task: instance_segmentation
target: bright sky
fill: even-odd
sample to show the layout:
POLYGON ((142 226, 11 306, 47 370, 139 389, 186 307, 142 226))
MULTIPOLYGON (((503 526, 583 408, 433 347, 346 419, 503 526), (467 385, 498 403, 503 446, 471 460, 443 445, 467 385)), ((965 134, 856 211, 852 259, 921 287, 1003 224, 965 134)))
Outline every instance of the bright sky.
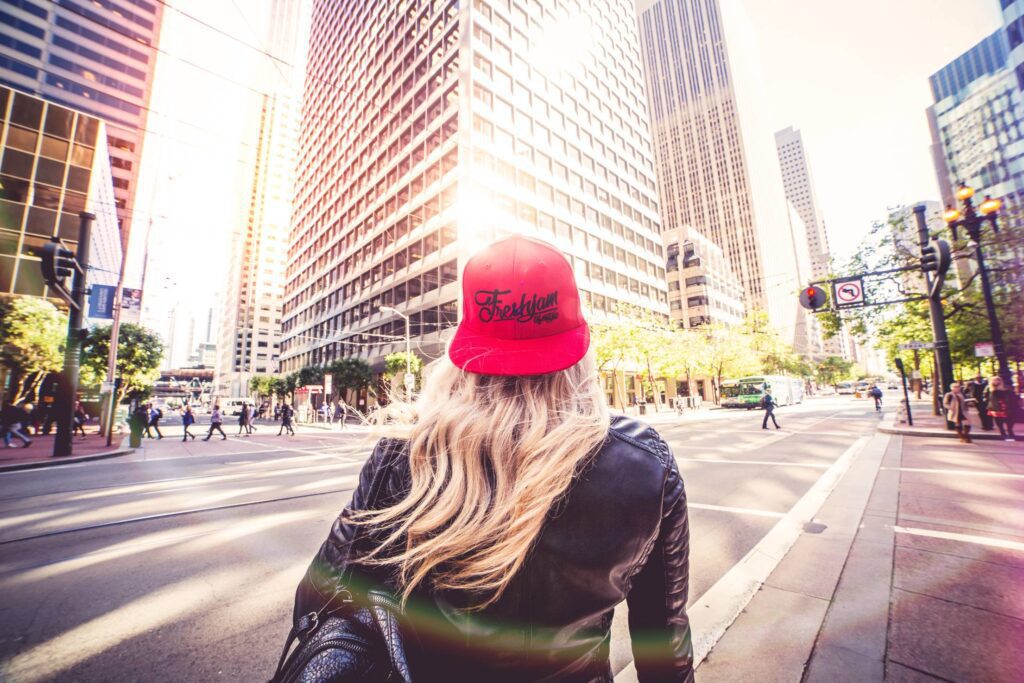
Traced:
POLYGON ((823 211, 834 256, 842 257, 853 252, 874 221, 887 217, 887 207, 940 197, 929 148, 931 142, 925 110, 932 102, 927 77, 1002 25, 998 0, 745 0, 745 6, 756 27, 771 99, 763 109, 772 116, 773 131, 791 125, 801 130, 812 165, 813 179, 823 211))
MULTIPOLYGON (((874 221, 886 217, 888 207, 938 197, 925 110, 931 101, 927 77, 1001 24, 997 0, 743 0, 757 33, 769 97, 762 107, 773 131, 791 125, 802 130, 835 257, 852 252, 874 221)), ((204 308, 221 305, 215 297, 224 280, 229 239, 242 209, 243 172, 251 158, 252 123, 245 116, 254 96, 244 85, 260 89, 258 70, 265 58, 214 29, 255 45, 264 44, 267 0, 176 0, 172 5, 215 27, 210 29, 172 9, 165 10, 161 49, 179 58, 160 56, 151 107, 154 113, 146 126, 158 133, 147 137, 135 225, 136 237, 153 221, 144 321, 156 327, 175 306, 192 309, 205 320, 204 308), (184 63, 183 58, 227 78, 211 75, 184 63)))

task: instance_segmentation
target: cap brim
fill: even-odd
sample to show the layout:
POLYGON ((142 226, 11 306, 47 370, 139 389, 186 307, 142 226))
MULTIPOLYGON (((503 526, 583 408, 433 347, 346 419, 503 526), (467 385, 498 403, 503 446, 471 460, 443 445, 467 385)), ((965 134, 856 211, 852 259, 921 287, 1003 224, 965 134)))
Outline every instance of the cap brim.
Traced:
POLYGON ((583 358, 589 347, 590 339, 588 326, 584 324, 576 328, 548 336, 523 339, 508 340, 475 333, 460 325, 448 349, 449 357, 454 364, 465 371, 476 374, 507 376, 522 376, 546 374, 563 370, 573 366, 583 358))

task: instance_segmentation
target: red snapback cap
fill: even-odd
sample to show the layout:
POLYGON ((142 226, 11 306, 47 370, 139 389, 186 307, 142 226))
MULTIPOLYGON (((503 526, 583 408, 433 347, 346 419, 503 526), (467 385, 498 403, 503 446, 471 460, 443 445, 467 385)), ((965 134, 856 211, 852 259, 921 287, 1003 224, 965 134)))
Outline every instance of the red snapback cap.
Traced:
POLYGON ((557 248, 540 240, 519 236, 513 236, 496 241, 470 258, 462 272, 463 316, 448 350, 449 357, 456 366, 470 373, 505 376, 546 374, 569 368, 582 359, 589 347, 589 330, 582 313, 579 294, 570 263, 557 248))

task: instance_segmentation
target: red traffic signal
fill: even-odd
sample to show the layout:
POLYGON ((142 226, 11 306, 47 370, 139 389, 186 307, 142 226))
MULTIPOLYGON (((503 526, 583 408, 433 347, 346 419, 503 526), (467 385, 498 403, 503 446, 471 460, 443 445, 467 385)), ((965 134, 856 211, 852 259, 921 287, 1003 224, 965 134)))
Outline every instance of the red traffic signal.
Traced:
POLYGON ((823 306, 827 303, 827 298, 824 290, 820 287, 812 285, 803 289, 800 294, 800 304, 805 308, 813 311, 823 306))

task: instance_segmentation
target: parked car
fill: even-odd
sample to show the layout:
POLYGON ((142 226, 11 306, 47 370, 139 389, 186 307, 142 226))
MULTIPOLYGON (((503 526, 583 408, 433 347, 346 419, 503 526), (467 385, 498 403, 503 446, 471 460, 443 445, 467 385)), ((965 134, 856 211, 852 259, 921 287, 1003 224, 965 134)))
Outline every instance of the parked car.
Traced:
POLYGON ((836 392, 840 395, 852 395, 855 391, 853 383, 849 382, 841 382, 836 385, 836 392))

